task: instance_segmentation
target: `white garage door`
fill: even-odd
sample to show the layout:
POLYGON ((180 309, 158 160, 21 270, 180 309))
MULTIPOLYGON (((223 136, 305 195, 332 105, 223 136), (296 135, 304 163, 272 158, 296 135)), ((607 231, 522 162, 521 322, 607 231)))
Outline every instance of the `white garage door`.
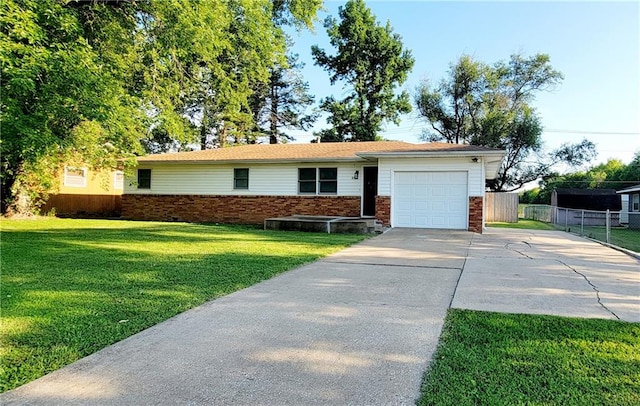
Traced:
POLYGON ((393 209, 393 227, 400 227, 460 229, 467 229, 467 209, 468 203, 467 190, 467 172, 396 172, 394 180, 394 195, 392 201, 393 209))

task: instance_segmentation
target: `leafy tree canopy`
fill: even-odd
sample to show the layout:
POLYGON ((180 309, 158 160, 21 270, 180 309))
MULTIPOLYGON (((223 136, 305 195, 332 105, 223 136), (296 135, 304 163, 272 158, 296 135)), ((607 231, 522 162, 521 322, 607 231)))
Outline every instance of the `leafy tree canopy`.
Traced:
POLYGON ((640 152, 638 152, 629 164, 625 164, 621 161, 616 159, 610 159, 605 163, 594 166, 585 171, 579 171, 566 174, 560 174, 553 172, 544 177, 539 183, 539 187, 527 192, 523 192, 520 200, 524 203, 532 203, 549 204, 553 190, 561 188, 590 189, 614 189, 619 190, 636 185, 640 184, 640 152))
POLYGON ((127 167, 142 150, 141 145, 161 151, 167 143, 180 147, 200 140, 203 147, 241 141, 245 130, 253 127, 249 99, 257 83, 267 83, 272 65, 285 62, 286 45, 282 25, 291 24, 300 29, 311 26, 321 2, 317 0, 230 0, 224 1, 184 0, 108 1, 4 0, 0 4, 0 51, 2 104, 0 115, 3 212, 11 206, 17 211, 28 210, 37 198, 56 188, 58 174, 62 166, 76 162, 96 168, 127 167))
POLYGON ((548 55, 538 54, 531 57, 513 54, 508 62, 501 61, 491 66, 464 55, 451 66, 447 77, 436 86, 425 80, 417 89, 414 100, 421 115, 431 127, 423 136, 425 140, 472 144, 504 149, 507 153, 496 179, 487 183, 493 191, 514 190, 549 173, 555 164, 562 162, 572 165, 580 165, 592 159, 595 153, 595 146, 586 140, 574 145, 565 145, 549 154, 542 154, 542 124, 539 116, 531 104, 537 92, 553 89, 563 79, 562 74, 551 67, 548 55))
POLYGON ((316 64, 325 68, 330 74, 331 84, 342 82, 351 89, 345 98, 341 100, 330 97, 322 101, 321 108, 329 113, 328 122, 332 125, 332 129, 321 132, 324 141, 373 141, 385 121, 399 123, 399 114, 411 112, 409 96, 407 92, 396 94, 395 89, 405 81, 414 64, 411 52, 403 48, 401 37, 394 33, 390 23, 381 26, 363 0, 349 0, 339 11, 340 21, 328 16, 325 22, 331 45, 336 48, 336 55, 329 55, 317 46, 312 46, 312 54, 316 64))

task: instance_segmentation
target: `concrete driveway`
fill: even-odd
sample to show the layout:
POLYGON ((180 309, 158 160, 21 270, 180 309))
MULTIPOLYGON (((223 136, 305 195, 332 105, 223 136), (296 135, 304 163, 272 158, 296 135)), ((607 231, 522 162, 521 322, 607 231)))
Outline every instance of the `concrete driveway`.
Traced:
POLYGON ((159 404, 214 405, 392 405, 413 404, 419 393, 420 381, 435 349, 448 307, 528 313, 541 313, 639 320, 640 262, 621 253, 563 233, 493 229, 482 235, 459 231, 395 229, 326 258, 188 311, 31 383, 1 395, 0 404, 69 405, 154 405, 159 404))
POLYGON ((505 229, 487 229, 483 235, 474 235, 467 260, 451 306, 456 308, 516 313, 543 314, 576 317, 616 319, 632 322, 640 322, 640 261, 628 255, 583 238, 559 231, 548 231, 505 229))

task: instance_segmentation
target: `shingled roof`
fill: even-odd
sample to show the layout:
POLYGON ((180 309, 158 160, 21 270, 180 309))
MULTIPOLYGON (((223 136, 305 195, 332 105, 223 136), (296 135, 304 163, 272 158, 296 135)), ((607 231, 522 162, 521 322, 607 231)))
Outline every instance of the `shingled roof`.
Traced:
POLYGON ((427 155, 442 153, 448 154, 458 152, 464 153, 503 152, 500 150, 478 146, 443 143, 431 143, 415 144, 398 141, 376 141, 373 142, 319 143, 297 144, 257 144, 196 151, 148 155, 138 158, 138 162, 222 162, 245 161, 263 161, 267 162, 282 161, 323 161, 334 160, 338 161, 363 160, 360 154, 367 155, 380 153, 384 154, 393 153, 427 153, 427 155))

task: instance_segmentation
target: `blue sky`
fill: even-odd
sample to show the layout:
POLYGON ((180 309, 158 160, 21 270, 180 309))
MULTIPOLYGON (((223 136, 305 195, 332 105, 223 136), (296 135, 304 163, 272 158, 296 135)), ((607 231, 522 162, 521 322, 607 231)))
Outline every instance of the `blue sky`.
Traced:
MULTIPOLYGON (((545 129, 543 136, 546 148, 552 149, 566 142, 577 142, 586 137, 597 145, 599 155, 595 163, 616 157, 627 164, 640 149, 640 2, 483 2, 371 1, 366 2, 382 25, 389 20, 395 32, 401 35, 406 48, 410 49, 416 61, 412 72, 403 87, 412 93, 424 77, 436 82, 444 77, 450 64, 466 53, 488 64, 508 59, 511 54, 533 55, 537 53, 549 54, 552 66, 563 73, 565 80, 555 91, 539 93, 533 103, 541 116, 545 129)), ((317 100, 330 95, 341 97, 344 90, 338 86, 330 86, 328 73, 313 64, 310 48, 315 43, 332 55, 336 52, 330 45, 322 22, 327 15, 337 16, 343 1, 325 1, 325 12, 321 13, 314 33, 305 32, 294 36, 294 50, 306 64, 303 74, 317 100)), ((418 142, 424 124, 414 112, 403 118, 399 126, 389 125, 383 135, 390 139, 418 142)), ((298 142, 307 142, 312 138, 310 132, 295 134, 298 142)), ((328 127, 322 117, 316 124, 315 130, 328 127)))

